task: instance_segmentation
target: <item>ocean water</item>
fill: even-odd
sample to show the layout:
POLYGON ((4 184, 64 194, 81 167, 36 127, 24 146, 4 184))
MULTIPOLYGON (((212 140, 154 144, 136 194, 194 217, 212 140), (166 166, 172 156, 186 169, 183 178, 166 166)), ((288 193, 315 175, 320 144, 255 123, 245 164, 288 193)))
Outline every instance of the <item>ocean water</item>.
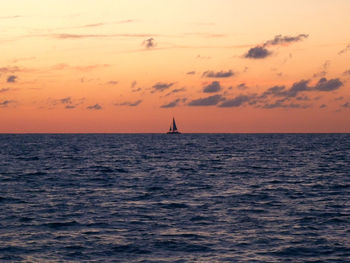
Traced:
POLYGON ((350 262, 350 134, 184 134, 180 135, 146 134, 134 134, 4 135, 0 136, 0 262, 350 262))

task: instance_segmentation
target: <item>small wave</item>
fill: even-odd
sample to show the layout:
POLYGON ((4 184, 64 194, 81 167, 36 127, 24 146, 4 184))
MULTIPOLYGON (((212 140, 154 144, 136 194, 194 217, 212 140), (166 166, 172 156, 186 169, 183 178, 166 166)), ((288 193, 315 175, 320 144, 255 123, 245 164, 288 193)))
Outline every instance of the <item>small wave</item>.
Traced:
POLYGON ((148 250, 140 247, 134 244, 127 244, 125 245, 120 245, 114 246, 112 250, 115 252, 119 253, 123 253, 140 254, 149 254, 152 252, 148 250))
POLYGON ((26 217, 22 217, 18 220, 21 222, 31 222, 33 219, 34 218, 26 217))
POLYGON ((23 203, 27 203, 27 202, 18 198, 8 197, 1 197, 0 195, 0 203, 16 203, 18 204, 23 203))
POLYGON ((189 206, 185 204, 181 203, 171 203, 167 204, 162 204, 162 207, 169 209, 178 209, 185 208, 189 208, 189 206))
POLYGON ((210 252, 212 249, 208 246, 194 243, 184 242, 183 240, 179 241, 175 240, 166 240, 162 241, 156 241, 154 245, 158 248, 166 250, 184 252, 194 253, 197 252, 210 252))
POLYGON ((71 227, 78 226, 82 225, 77 222, 73 220, 74 221, 62 222, 54 222, 45 224, 45 226, 46 226, 53 229, 59 229, 71 227))

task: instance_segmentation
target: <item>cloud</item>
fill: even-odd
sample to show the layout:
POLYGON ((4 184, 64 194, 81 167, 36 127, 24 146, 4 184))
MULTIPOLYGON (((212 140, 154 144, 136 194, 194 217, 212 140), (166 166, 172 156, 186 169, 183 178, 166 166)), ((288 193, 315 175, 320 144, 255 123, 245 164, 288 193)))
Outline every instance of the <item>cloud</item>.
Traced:
POLYGON ((242 84, 237 85, 237 89, 241 90, 245 90, 248 89, 248 88, 245 83, 240 83, 242 84))
POLYGON ((310 90, 310 87, 308 86, 309 80, 301 80, 301 81, 294 83, 291 88, 283 93, 282 94, 287 97, 295 97, 301 92, 307 91, 310 90))
POLYGON ((338 78, 334 79, 327 80, 326 78, 321 78, 314 88, 315 90, 322 91, 333 91, 339 89, 343 84, 338 78))
POLYGON ((327 74, 329 66, 330 66, 330 61, 328 60, 322 65, 322 69, 321 71, 314 74, 313 77, 318 77, 316 78, 323 77, 327 74))
POLYGON ((68 97, 60 99, 60 103, 65 104, 72 104, 72 102, 71 97, 68 97))
POLYGON ((157 45, 156 44, 154 38, 149 38, 145 40, 142 44, 144 46, 148 49, 153 48, 157 45))
POLYGON ((142 90, 141 88, 136 88, 138 89, 133 89, 132 92, 138 92, 142 90))
POLYGON ((118 104, 114 104, 117 106, 129 106, 133 107, 137 106, 142 103, 142 100, 138 100, 134 102, 125 102, 118 104))
POLYGON ((67 109, 72 109, 76 108, 80 105, 84 103, 85 99, 85 98, 76 99, 72 99, 73 98, 69 97, 70 96, 59 99, 53 99, 49 98, 48 104, 49 102, 49 106, 52 110, 52 108, 58 105, 64 105, 64 108, 67 109))
POLYGON ((76 26, 61 28, 62 29, 69 29, 82 28, 86 28, 99 27, 112 24, 120 24, 131 23, 135 21, 136 20, 129 19, 127 20, 123 20, 112 22, 107 23, 103 22, 94 23, 90 24, 80 25, 82 26, 76 26))
POLYGON ((59 63, 61 64, 57 64, 51 67, 51 69, 56 70, 72 69, 75 70, 86 72, 94 70, 99 68, 103 68, 110 67, 110 65, 108 64, 98 64, 82 66, 73 66, 63 63, 59 63))
POLYGON ((267 96, 279 97, 292 98, 297 97, 300 93, 305 92, 318 91, 327 92, 336 90, 340 88, 343 84, 338 78, 334 79, 327 80, 326 78, 321 78, 315 86, 309 86, 309 80, 302 80, 293 84, 291 88, 287 89, 286 88, 285 86, 275 86, 265 91, 259 98, 262 99, 269 97, 267 96))
POLYGON ((350 103, 348 102, 347 102, 342 105, 341 106, 345 108, 350 108, 350 103))
POLYGON ((195 75, 197 73, 194 71, 190 71, 185 74, 189 75, 195 75))
POLYGON ((271 55, 272 53, 264 47, 260 46, 258 46, 251 48, 244 56, 245 58, 256 59, 263 59, 271 55))
POLYGON ((110 85, 116 85, 120 82, 116 81, 108 81, 107 84, 110 85))
POLYGON ((168 96, 172 94, 182 92, 187 90, 184 88, 178 88, 180 89, 175 89, 166 94, 165 96, 168 96))
POLYGON ((341 55, 348 52, 349 50, 350 52, 350 45, 349 43, 346 47, 339 52, 338 51, 338 55, 341 55))
POLYGON ((23 16, 18 15, 14 15, 12 16, 0 16, 0 19, 11 19, 22 18, 23 16))
POLYGON ((10 90, 9 88, 2 88, 1 90, 0 88, 0 93, 2 93, 6 92, 10 90))
POLYGON ((11 104, 15 103, 15 101, 11 100, 3 100, 5 101, 0 101, 0 107, 4 107, 3 108, 7 107, 11 104))
POLYGON ((87 107, 87 109, 92 110, 102 110, 102 106, 98 104, 94 104, 96 105, 91 105, 87 107))
POLYGON ((137 83, 138 82, 134 81, 131 83, 131 88, 134 89, 136 87, 137 83))
POLYGON ((163 83, 160 82, 156 83, 156 84, 152 86, 152 93, 157 92, 157 91, 162 92, 167 89, 169 89, 172 85, 173 87, 174 83, 163 83))
POLYGON ((344 74, 342 75, 346 76, 350 76, 350 70, 348 70, 342 73, 344 74))
POLYGON ((245 58, 258 59, 263 59, 271 55, 273 53, 267 49, 267 47, 279 45, 286 45, 291 43, 300 41, 309 37, 308 36, 307 34, 300 34, 296 36, 286 36, 278 35, 274 37, 274 39, 266 41, 263 45, 258 45, 250 49, 244 56, 245 58))
POLYGON ((221 71, 217 72, 211 71, 207 71, 203 73, 202 77, 211 78, 226 78, 234 76, 234 72, 231 70, 227 71, 221 71))
POLYGON ((190 106, 211 106, 216 105, 224 98, 220 95, 214 95, 204 98, 200 98, 192 101, 187 104, 190 106))
POLYGON ((138 92, 142 90, 141 88, 136 88, 137 82, 135 81, 134 80, 131 84, 131 92, 138 92))
POLYGON ((18 77, 14 75, 10 75, 7 79, 7 82, 10 83, 15 83, 18 77))
POLYGON ((212 93, 219 92, 221 89, 220 82, 216 81, 213 81, 212 83, 204 87, 203 88, 203 92, 206 93, 212 93))
POLYGON ((297 99, 295 100, 302 101, 309 101, 312 99, 310 97, 306 96, 300 96, 295 98, 297 99))
POLYGON ((160 106, 162 108, 172 108, 178 106, 178 105, 181 100, 179 99, 177 99, 167 104, 160 106))
POLYGON ((54 34, 48 35, 51 37, 57 39, 74 39, 93 38, 108 38, 123 37, 142 38, 146 37, 150 37, 153 35, 149 34, 76 34, 62 33, 60 34, 54 34))
POLYGON ((282 100, 278 100, 275 102, 271 104, 268 104, 268 103, 264 105, 263 106, 264 109, 268 109, 283 108, 292 108, 297 109, 297 108, 301 109, 305 109, 310 107, 310 105, 305 105, 293 103, 286 104, 282 103, 284 102, 283 98, 282 100))
POLYGON ((1 67, 0 70, 1 73, 14 73, 22 70, 18 67, 16 66, 11 66, 9 67, 1 67))
POLYGON ((269 96, 283 96, 285 95, 286 87, 284 86, 274 86, 268 89, 261 95, 260 94, 260 98, 265 98, 269 96))
POLYGON ((66 104, 65 109, 72 109, 76 108, 76 105, 67 105, 66 104))
POLYGON ((255 95, 240 95, 232 99, 226 100, 218 106, 221 107, 239 107, 248 102, 252 99, 255 98, 255 95))
POLYGON ((286 89, 286 87, 284 86, 275 86, 271 88, 270 88, 261 95, 260 98, 265 98, 269 96, 280 97, 288 97, 286 98, 296 97, 299 93, 304 91, 308 91, 311 89, 308 85, 309 81, 307 80, 301 80, 301 81, 294 83, 290 89, 286 89))
POLYGON ((288 36, 276 35, 274 39, 266 41, 264 44, 264 47, 269 46, 277 45, 281 45, 290 44, 291 43, 300 41, 304 39, 308 38, 309 35, 305 34, 300 34, 296 36, 288 36))

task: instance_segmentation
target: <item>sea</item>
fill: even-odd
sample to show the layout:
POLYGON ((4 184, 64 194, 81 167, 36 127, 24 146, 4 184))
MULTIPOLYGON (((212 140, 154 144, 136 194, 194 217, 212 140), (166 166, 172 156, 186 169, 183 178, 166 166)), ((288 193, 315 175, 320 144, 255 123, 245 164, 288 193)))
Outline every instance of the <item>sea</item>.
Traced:
POLYGON ((350 262, 350 134, 185 134, 177 135, 155 134, 0 134, 0 262, 215 262, 350 262))

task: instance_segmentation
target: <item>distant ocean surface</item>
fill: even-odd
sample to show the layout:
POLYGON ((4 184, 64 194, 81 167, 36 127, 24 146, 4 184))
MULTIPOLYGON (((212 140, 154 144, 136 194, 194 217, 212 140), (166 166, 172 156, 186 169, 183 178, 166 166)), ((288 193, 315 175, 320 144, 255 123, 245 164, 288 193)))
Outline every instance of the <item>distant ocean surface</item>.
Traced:
POLYGON ((350 134, 188 134, 176 135, 154 134, 71 134, 63 135, 45 134, 11 135, 1 134, 0 139, 0 262, 350 262, 350 134))

